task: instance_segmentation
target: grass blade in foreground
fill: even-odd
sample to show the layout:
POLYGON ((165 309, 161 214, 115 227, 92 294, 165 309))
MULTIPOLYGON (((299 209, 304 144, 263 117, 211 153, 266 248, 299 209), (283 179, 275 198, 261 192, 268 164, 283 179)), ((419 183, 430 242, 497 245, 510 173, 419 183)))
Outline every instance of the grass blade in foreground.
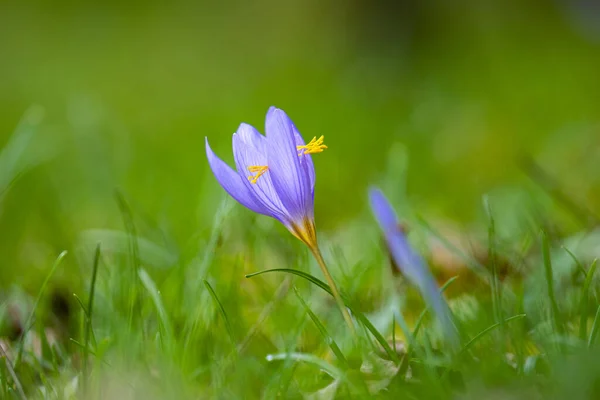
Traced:
POLYGON ((139 268, 139 278, 150 295, 157 310, 159 321, 163 329, 162 330, 160 336, 163 343, 168 343, 168 345, 172 345, 174 335, 168 315, 163 305, 160 294, 154 282, 144 268, 139 268))
POLYGON ((596 269, 597 263, 597 259, 592 262, 586 277, 582 291, 580 309, 580 317, 579 336, 581 340, 585 340, 587 335, 587 329, 589 293, 589 289, 596 269))
MULTIPOLYGON (((348 298, 342 292, 341 296, 345 304, 352 312, 355 318, 369 330, 386 353, 390 359, 397 363, 401 362, 396 352, 392 349, 387 341, 365 316, 364 314, 354 309, 351 304, 348 298)), ((328 293, 333 296, 332 291, 326 283, 311 275, 302 271, 284 268, 277 268, 260 271, 244 276, 248 278, 254 277, 265 273, 276 272, 281 272, 294 274, 303 278, 316 285, 328 293)))
MULTIPOLYGON (((15 389, 19 396, 23 400, 27 400, 27 397, 24 392, 23 387, 16 374, 13 367, 10 362, 8 357, 2 346, 0 346, 0 352, 5 361, 5 365, 7 370, 11 376, 15 389)), ((7 379, 4 377, 3 382, 7 379)))
POLYGON ((343 371, 336 367, 330 364, 318 357, 311 354, 292 352, 294 353, 267 354, 266 359, 268 362, 279 360, 284 360, 291 359, 295 361, 300 361, 315 365, 324 371, 328 374, 335 379, 345 380, 345 375, 343 371))
POLYGON ((490 279, 490 272, 486 269, 484 265, 474 258, 468 255, 452 243, 449 239, 445 237, 439 232, 423 217, 417 214, 416 217, 417 222, 428 232, 438 240, 449 250, 463 261, 468 268, 485 283, 489 285, 490 279))
POLYGON ((135 303, 138 296, 138 280, 140 265, 139 249, 137 232, 132 211, 122 191, 116 190, 115 195, 116 199, 128 237, 130 259, 131 263, 131 286, 129 296, 129 314, 128 318, 130 331, 132 329, 133 325, 135 303))
POLYGON ((42 284, 32 308, 31 312, 28 317, 25 324, 25 328, 21 335, 21 337, 18 346, 18 350, 17 357, 14 363, 15 369, 19 364, 22 358, 24 345, 24 340, 29 330, 31 329, 36 310, 50 280, 59 265, 64 258, 67 254, 66 250, 59 254, 47 276, 42 284))
POLYGON ((543 258, 549 298, 551 304, 553 324, 554 324, 555 330, 558 334, 562 334, 563 330, 562 325, 560 321, 559 309, 556 300, 554 290, 554 281, 553 272, 550 253, 550 246, 548 237, 545 231, 542 231, 542 246, 543 258))
POLYGON ((88 380, 88 364, 89 342, 91 330, 93 312, 93 308, 97 275, 100 258, 100 244, 98 243, 95 250, 92 274, 90 286, 90 292, 88 302, 87 313, 83 314, 88 318, 86 318, 83 354, 83 368, 82 372, 83 376, 83 384, 82 386, 84 394, 87 394, 88 380))
POLYGON ((581 263, 574 254, 574 253, 564 246, 562 247, 568 255, 572 258, 576 265, 576 266, 583 276, 585 277, 587 276, 587 272, 586 271, 581 263))
POLYGON ((222 315, 225 325, 227 331, 234 349, 234 351, 238 351, 235 343, 235 339, 231 325, 227 316, 227 314, 222 304, 218 298, 215 291, 207 280, 203 280, 204 284, 208 290, 211 296, 217 305, 220 313, 222 315))
POLYGON ((279 360, 292 360, 298 362, 304 362, 318 367, 336 380, 344 383, 356 393, 358 397, 356 398, 366 398, 369 396, 368 389, 363 386, 363 382, 361 381, 357 383, 353 381, 352 375, 348 375, 343 371, 318 357, 311 354, 293 352, 288 353, 268 354, 265 359, 269 362, 279 360))
MULTIPOLYGON (((401 360, 399 371, 399 376, 405 373, 408 367, 410 359, 414 350, 413 346, 409 346, 406 352, 403 356, 401 360)), ((424 318, 429 310, 429 307, 426 307, 421 313, 418 318, 413 328, 412 337, 416 338, 422 325, 424 318)), ((458 279, 458 275, 449 279, 442 285, 440 289, 440 293, 442 293, 454 282, 458 279)))
POLYGON ((592 348, 599 329, 600 327, 600 306, 598 306, 594 320, 588 341, 588 348, 592 348))
POLYGON ((504 319, 502 322, 496 323, 485 329, 478 334, 474 337, 467 343, 463 347, 460 352, 460 355, 464 353, 477 342, 480 338, 484 336, 491 331, 509 322, 526 317, 526 314, 520 314, 504 319))
POLYGON ((491 265, 491 271, 490 282, 494 317, 496 322, 502 322, 500 289, 498 273, 496 241, 496 227, 494 218, 488 196, 486 195, 483 200, 485 210, 488 215, 489 222, 488 233, 488 255, 491 265))
POLYGON ((333 352, 342 364, 345 369, 349 368, 348 362, 335 341, 329 334, 324 326, 300 295, 296 287, 293 287, 294 291, 296 295, 306 311, 317 327, 323 337, 333 352))

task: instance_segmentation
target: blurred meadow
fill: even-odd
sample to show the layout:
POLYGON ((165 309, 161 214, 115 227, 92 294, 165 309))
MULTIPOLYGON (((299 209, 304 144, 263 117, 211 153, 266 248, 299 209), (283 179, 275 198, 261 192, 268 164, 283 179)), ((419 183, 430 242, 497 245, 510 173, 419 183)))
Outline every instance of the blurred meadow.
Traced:
POLYGON ((595 343, 598 282, 592 266, 600 248, 600 6, 587 0, 427 1, 202 1, 56 2, 0 1, 0 230, 0 398, 166 399, 209 398, 563 398, 580 399, 600 397, 600 370, 595 343), (286 111, 306 140, 324 135, 328 150, 313 156, 316 170, 315 218, 321 248, 339 287, 353 300, 352 311, 369 319, 389 348, 359 324, 359 342, 350 335, 332 298, 303 277, 281 272, 246 278, 246 274, 273 268, 297 269, 323 280, 307 249, 277 222, 247 210, 228 197, 209 169, 204 146, 206 136, 217 154, 232 166, 231 135, 245 121, 264 133, 265 113, 272 104, 286 111), (445 292, 464 346, 458 355, 450 355, 435 319, 427 317, 419 334, 411 335, 424 306, 418 292, 394 272, 367 202, 367 187, 378 184, 391 199, 414 247, 427 259, 440 285, 458 275, 445 292), (337 359, 335 341, 348 360, 337 359))

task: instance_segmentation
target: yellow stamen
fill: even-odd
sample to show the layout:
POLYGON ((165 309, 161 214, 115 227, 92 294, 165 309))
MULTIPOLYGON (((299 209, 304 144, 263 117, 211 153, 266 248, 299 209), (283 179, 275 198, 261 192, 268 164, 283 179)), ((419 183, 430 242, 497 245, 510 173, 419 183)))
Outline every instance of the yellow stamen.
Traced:
POLYGON ((255 175, 248 176, 248 178, 252 184, 256 184, 259 177, 263 175, 268 169, 268 166, 249 166, 248 168, 249 172, 257 174, 255 175))
POLYGON ((299 155, 306 154, 311 154, 323 152, 328 147, 323 144, 324 137, 323 135, 319 138, 314 137, 308 144, 301 146, 297 146, 297 150, 300 150, 299 155))

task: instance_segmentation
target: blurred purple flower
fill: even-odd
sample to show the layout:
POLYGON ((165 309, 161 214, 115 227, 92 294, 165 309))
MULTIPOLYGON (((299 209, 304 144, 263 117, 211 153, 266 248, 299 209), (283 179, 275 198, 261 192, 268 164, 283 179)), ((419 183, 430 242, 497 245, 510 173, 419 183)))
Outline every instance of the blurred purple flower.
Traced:
POLYGON ((261 135, 255 128, 245 123, 241 124, 232 139, 233 152, 237 171, 234 170, 213 153, 206 138, 206 149, 208 161, 216 178, 225 191, 237 201, 254 212, 272 217, 280 221, 293 234, 313 249, 317 246, 314 218, 314 203, 315 171, 310 154, 321 152, 328 147, 323 144, 323 135, 319 139, 315 137, 306 145, 295 126, 284 111, 271 106, 266 115, 266 136, 261 135))
POLYGON ((457 343, 457 333, 452 321, 449 309, 426 263, 410 246, 400 226, 395 212, 382 192, 376 188, 370 188, 369 195, 371 209, 384 235, 388 248, 395 263, 408 280, 418 288, 422 295, 441 323, 446 337, 450 342, 457 343))

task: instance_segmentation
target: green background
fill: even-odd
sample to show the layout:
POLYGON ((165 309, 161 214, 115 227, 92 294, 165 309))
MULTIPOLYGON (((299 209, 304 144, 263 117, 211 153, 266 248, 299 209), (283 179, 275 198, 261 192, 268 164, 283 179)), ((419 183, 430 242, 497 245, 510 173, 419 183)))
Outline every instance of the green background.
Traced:
MULTIPOLYGON (((394 170, 395 157, 408 164, 406 193, 419 212, 468 224, 481 218, 481 195, 528 182, 518 167, 519 156, 532 156, 562 183, 565 191, 586 204, 600 203, 600 124, 600 35, 592 22, 595 14, 577 2, 515 1, 498 2, 464 1, 454 4, 443 1, 406 2, 276 1, 265 0, 216 2, 2 2, 0 9, 0 139, 6 144, 30 106, 35 117, 34 132, 14 161, 19 177, 2 198, 0 286, 8 286, 14 279, 33 278, 63 249, 74 250, 82 230, 124 228, 114 193, 119 190, 139 216, 144 216, 180 247, 198 237, 207 237, 218 203, 225 196, 208 169, 203 140, 208 137, 216 153, 231 163, 231 135, 242 121, 263 129, 266 110, 273 104, 287 111, 306 139, 324 134, 329 150, 313 157, 317 168, 316 217, 320 231, 332 231, 366 211, 366 187, 385 178, 389 187, 404 185, 404 171, 394 170), (388 153, 399 145, 404 151, 388 153)), ((14 171, 4 167, 4 181, 12 182, 14 171)))

